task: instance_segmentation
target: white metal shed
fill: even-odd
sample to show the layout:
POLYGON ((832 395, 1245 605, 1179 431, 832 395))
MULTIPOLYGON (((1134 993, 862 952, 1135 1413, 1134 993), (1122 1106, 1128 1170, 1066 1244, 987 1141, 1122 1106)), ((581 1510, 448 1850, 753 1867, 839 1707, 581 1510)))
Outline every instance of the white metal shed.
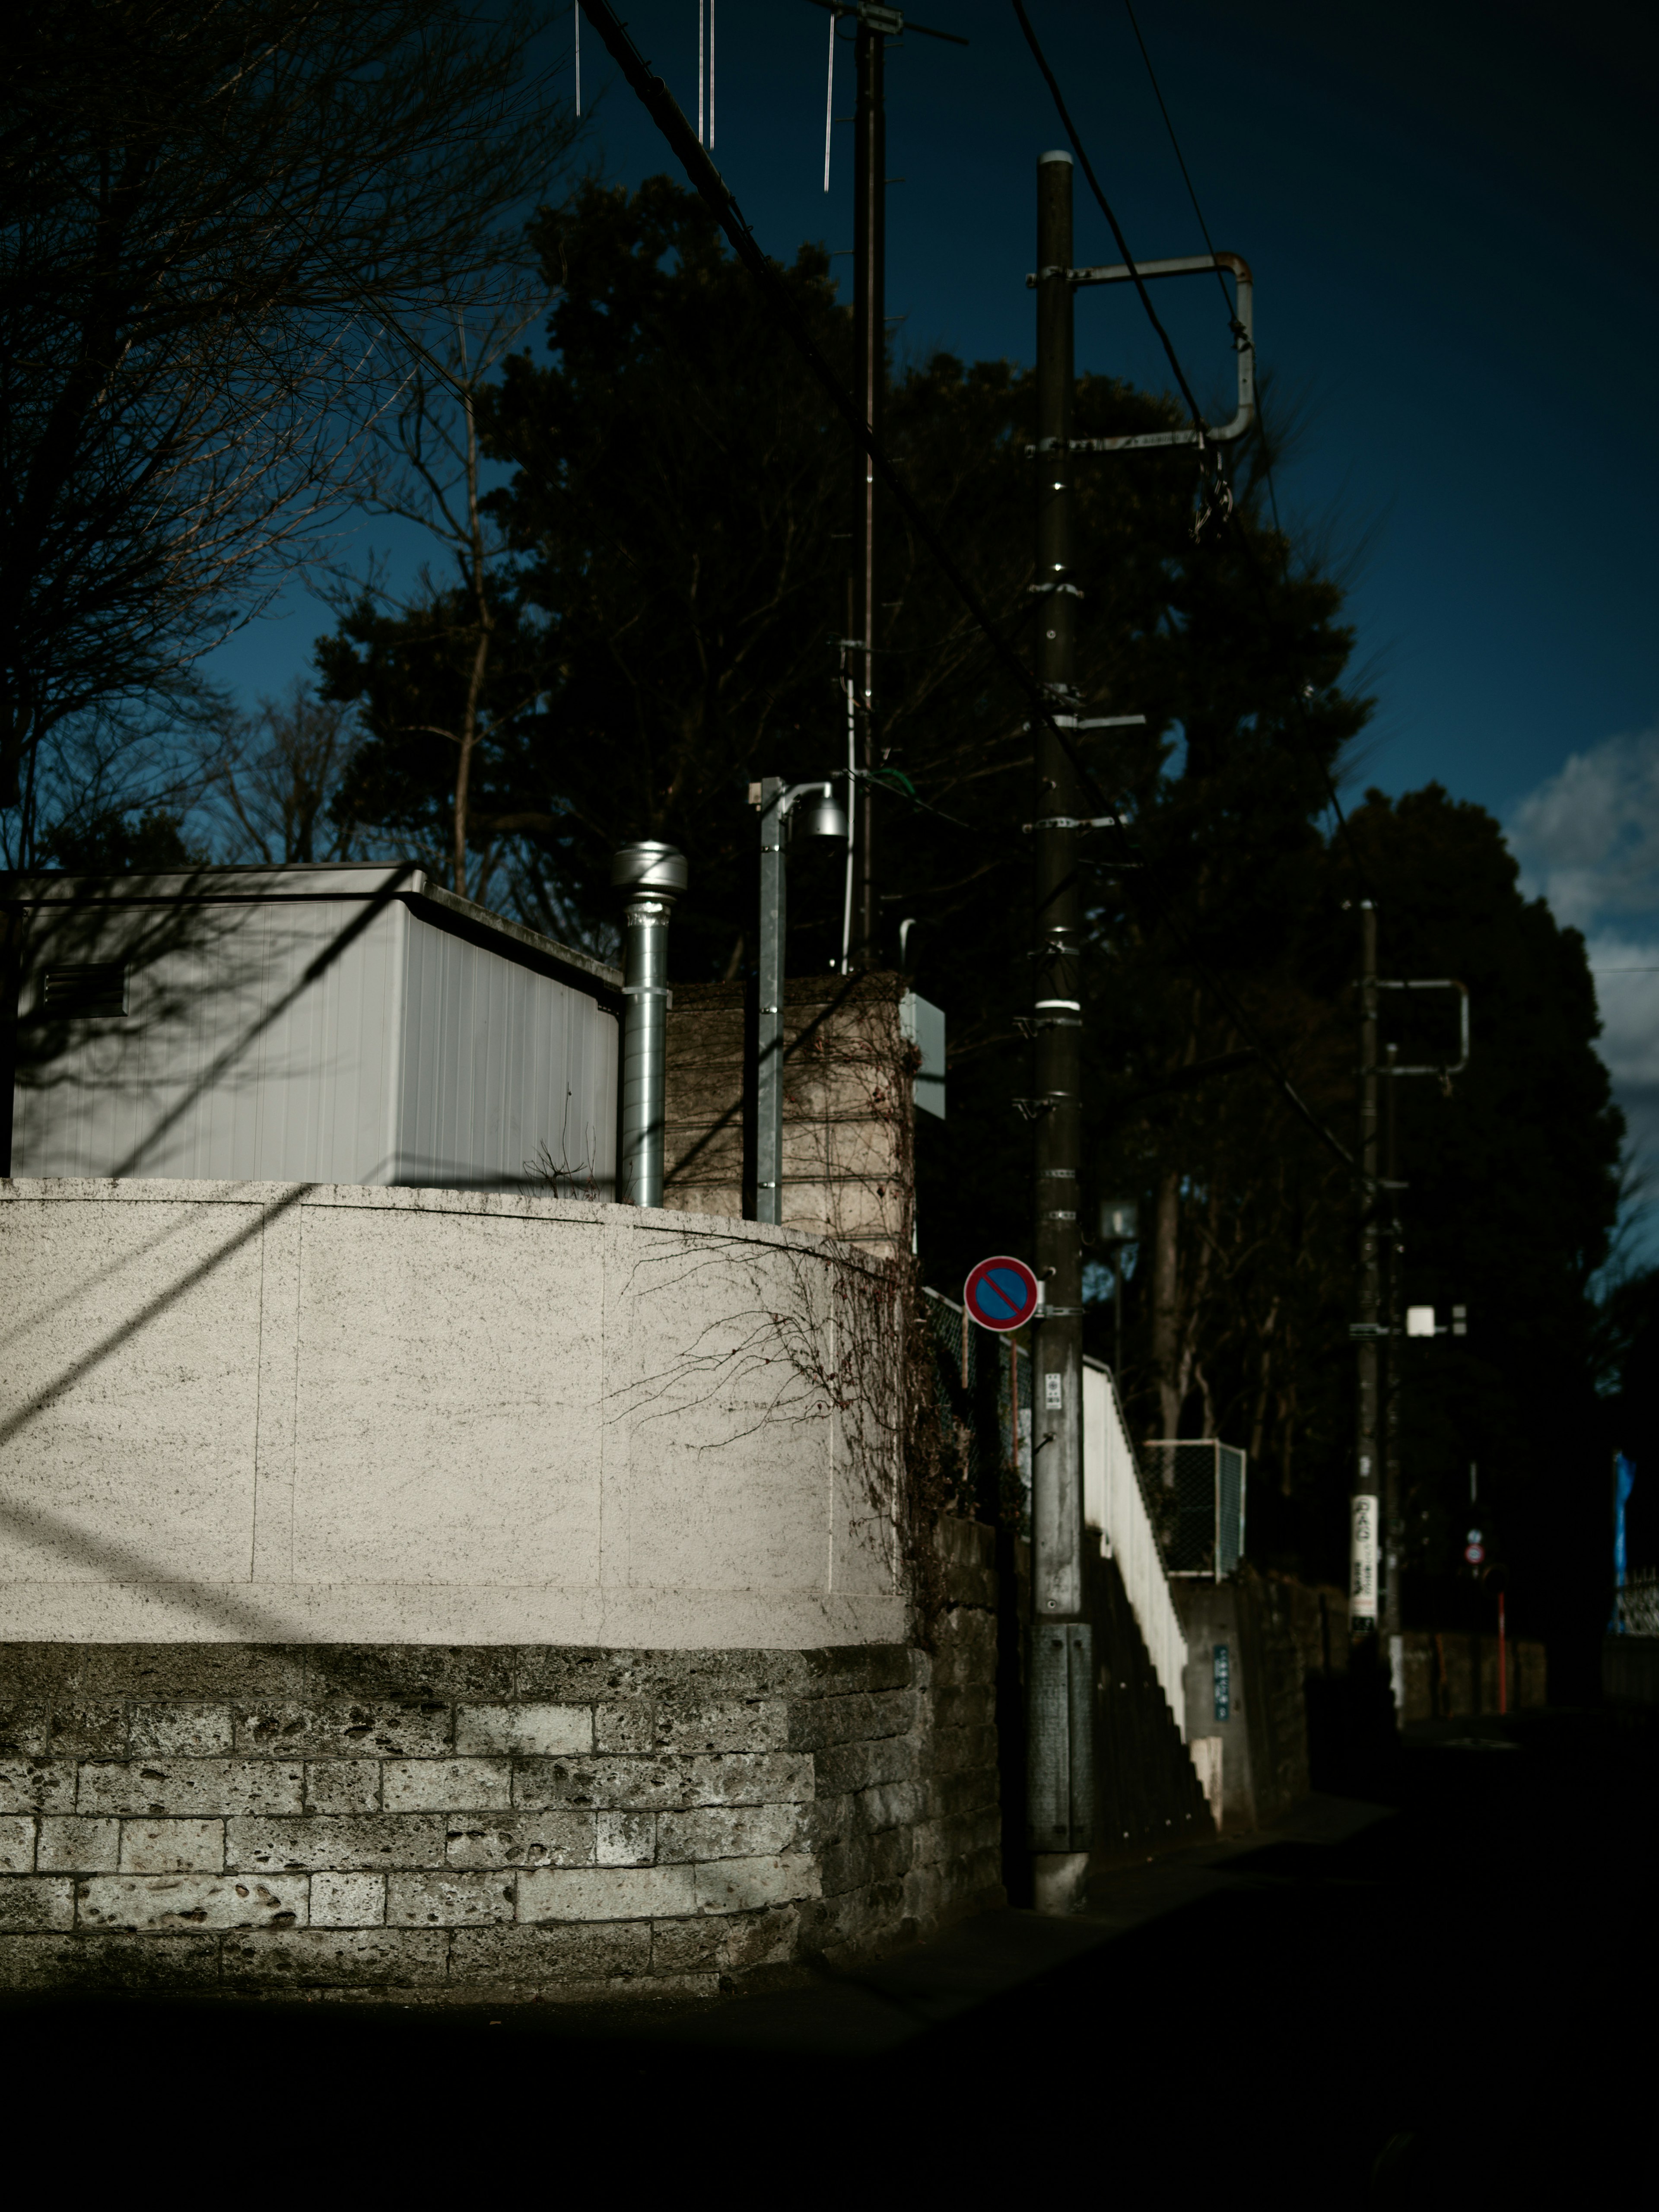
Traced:
POLYGON ((6 887, 16 989, 9 1170, 14 1176, 262 1180, 472 1188, 548 1186, 550 1170, 564 1194, 614 1198, 621 973, 441 890, 416 867, 374 864, 210 869, 165 877, 13 878, 6 887))

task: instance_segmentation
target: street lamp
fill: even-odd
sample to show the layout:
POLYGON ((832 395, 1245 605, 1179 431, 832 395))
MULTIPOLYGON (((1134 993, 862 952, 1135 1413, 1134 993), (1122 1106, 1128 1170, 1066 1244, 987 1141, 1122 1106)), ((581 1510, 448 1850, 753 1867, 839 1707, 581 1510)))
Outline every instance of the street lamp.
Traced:
POLYGON ((848 816, 828 781, 786 785, 781 778, 769 777, 750 784, 748 796, 761 813, 761 878, 757 1091, 757 1219, 764 1224, 781 1224, 786 920, 785 842, 793 815, 794 836, 845 842, 849 835, 848 816))

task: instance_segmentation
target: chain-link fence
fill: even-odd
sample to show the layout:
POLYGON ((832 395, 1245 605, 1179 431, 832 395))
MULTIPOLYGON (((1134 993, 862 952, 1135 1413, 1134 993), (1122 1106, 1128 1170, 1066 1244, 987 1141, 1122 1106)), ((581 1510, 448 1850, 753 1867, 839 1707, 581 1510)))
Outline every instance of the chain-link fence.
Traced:
POLYGON ((1142 1448, 1148 1498, 1167 1572, 1172 1576, 1224 1578, 1237 1568, 1244 1553, 1246 1453, 1214 1439, 1152 1441, 1142 1448))
POLYGON ((1029 1535, 1031 1473, 1032 1373, 1030 1354, 1007 1338, 986 1331, 968 1320, 961 1308, 932 1291, 926 1292, 933 1342, 935 1390, 940 1426, 958 1490, 982 1520, 1008 1522, 1029 1535))

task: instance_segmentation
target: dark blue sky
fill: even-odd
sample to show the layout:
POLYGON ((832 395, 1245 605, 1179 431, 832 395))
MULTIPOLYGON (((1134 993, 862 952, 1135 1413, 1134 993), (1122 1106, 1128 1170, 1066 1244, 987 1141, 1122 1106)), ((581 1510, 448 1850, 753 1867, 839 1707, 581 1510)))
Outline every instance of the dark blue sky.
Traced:
MULTIPOLYGON (((1651 88, 1659 52, 1654 12, 1598 1, 1571 10, 1475 0, 1379 10, 1256 0, 1243 7, 1143 0, 1139 18, 1217 243, 1243 252, 1256 271, 1259 358, 1306 417, 1299 456, 1280 481, 1284 502, 1351 566, 1358 660, 1380 703, 1361 773, 1397 790, 1436 776, 1505 815, 1572 752, 1654 720, 1655 429, 1659 404, 1659 293, 1651 88)), ((890 300, 902 349, 1030 357, 1034 161, 1063 136, 1006 0, 927 0, 926 18, 969 37, 967 52, 913 35, 890 63, 890 300)), ((850 242, 850 126, 837 125, 831 194, 820 190, 828 17, 808 0, 718 0, 717 160, 768 249, 787 255, 803 237, 850 242)), ((1135 252, 1150 256, 1202 246, 1121 0, 1032 0, 1031 13, 1135 252)), ((599 94, 589 157, 622 182, 673 166, 588 27, 586 91, 599 94)), ((1079 363, 1162 386, 1164 362, 1127 295, 1080 297, 1079 363)), ((696 0, 633 0, 632 33, 689 109, 695 107, 696 0)), ((1163 288, 1182 354, 1206 400, 1223 391, 1231 365, 1213 293, 1200 283, 1163 288)), ((269 689, 303 662, 314 618, 297 604, 290 619, 245 635, 219 664, 244 689, 269 689)), ((1117 258, 1079 177, 1078 252, 1085 260, 1117 258)), ((851 109, 850 54, 838 75, 837 112, 851 109)))

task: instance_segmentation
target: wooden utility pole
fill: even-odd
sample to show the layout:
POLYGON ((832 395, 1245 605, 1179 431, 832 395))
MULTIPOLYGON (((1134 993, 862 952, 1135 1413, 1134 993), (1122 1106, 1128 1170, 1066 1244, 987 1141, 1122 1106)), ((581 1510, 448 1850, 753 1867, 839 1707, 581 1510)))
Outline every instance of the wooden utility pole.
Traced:
MULTIPOLYGON (((1029 1750, 1029 1830, 1038 1909, 1067 1911, 1082 1890, 1092 1839, 1094 1687, 1091 1625, 1084 1619, 1082 1459, 1082 1255, 1079 1216, 1081 1046, 1080 939, 1083 915, 1076 844, 1085 797, 1071 754, 1047 724, 1035 726, 1033 1009, 1034 1066, 1034 1251, 1045 1296, 1035 1335, 1032 1480, 1033 1605, 1029 1750)), ((1073 578, 1073 290, 1071 154, 1048 152, 1039 159, 1036 308, 1036 565, 1038 672, 1048 705, 1064 726, 1077 725, 1075 619, 1078 594, 1073 578)))

